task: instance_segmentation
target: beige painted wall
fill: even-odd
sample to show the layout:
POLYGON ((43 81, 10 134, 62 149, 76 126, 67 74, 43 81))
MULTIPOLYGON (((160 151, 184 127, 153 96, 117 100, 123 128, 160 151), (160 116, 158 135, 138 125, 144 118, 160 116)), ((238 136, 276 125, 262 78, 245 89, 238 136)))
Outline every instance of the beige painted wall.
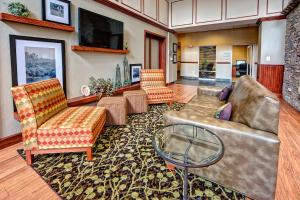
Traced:
POLYGON ((167 50, 168 52, 167 55, 167 62, 169 62, 167 69, 167 75, 168 73, 167 80, 166 78, 167 83, 174 82, 177 80, 177 64, 173 64, 173 43, 178 43, 177 38, 175 34, 169 33, 168 42, 166 43, 170 45, 168 46, 167 50))
MULTIPOLYGON (((5 137, 20 132, 20 127, 18 122, 13 119, 13 112, 12 99, 10 91, 11 83, 11 71, 9 38, 9 34, 13 34, 27 36, 40 37, 64 40, 66 41, 66 58, 67 90, 67 97, 80 96, 80 85, 88 83, 88 78, 91 76, 107 78, 114 78, 115 74, 115 68, 118 63, 122 65, 123 55, 108 54, 85 52, 75 52, 71 51, 71 45, 78 45, 77 36, 77 32, 73 33, 20 24, 0 22, 0 109, 0 137, 5 137)), ((77 27, 78 19, 76 18, 78 6, 92 11, 124 22, 124 27, 125 31, 124 42, 127 42, 131 53, 127 56, 130 63, 144 63, 144 30, 148 30, 167 37, 167 32, 150 25, 131 17, 102 5, 91 0, 72 0, 72 22, 75 26, 77 31, 77 27)), ((17 0, 28 6, 35 18, 41 18, 41 1, 33 0, 17 0)), ((0 0, 0 12, 7 12, 7 4, 3 4, 11 1, 9 0, 0 0)))
POLYGON ((178 39, 181 44, 182 49, 191 45, 196 46, 217 45, 242 45, 257 44, 258 42, 258 28, 256 27, 249 27, 247 28, 230 29, 224 30, 211 31, 201 32, 189 33, 183 34, 179 34, 178 39))
MULTIPOLYGON (((258 44, 258 27, 249 27, 247 28, 232 29, 212 31, 189 33, 183 34, 179 34, 178 39, 181 45, 181 61, 190 62, 197 62, 199 57, 198 52, 198 46, 217 46, 217 48, 221 49, 224 47, 228 48, 234 45, 245 45, 258 44)), ((199 75, 198 64, 192 63, 181 63, 181 76, 192 77, 198 77, 199 75)), ((217 78, 224 79, 231 78, 231 68, 230 64, 225 68, 223 64, 222 67, 217 67, 217 78)), ((222 60, 219 61, 222 62, 222 60)))
POLYGON ((236 60, 247 60, 247 46, 245 45, 242 45, 238 46, 233 46, 232 49, 232 64, 234 65, 236 64, 236 60))

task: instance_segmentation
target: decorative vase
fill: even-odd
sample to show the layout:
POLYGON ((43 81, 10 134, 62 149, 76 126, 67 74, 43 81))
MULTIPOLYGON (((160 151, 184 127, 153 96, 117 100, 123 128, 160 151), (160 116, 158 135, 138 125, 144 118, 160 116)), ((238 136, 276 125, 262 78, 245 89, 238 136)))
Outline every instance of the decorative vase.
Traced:
POLYGON ((129 85, 131 84, 130 73, 130 68, 128 62, 126 55, 123 61, 124 71, 124 85, 129 85))
POLYGON ((117 64, 116 73, 115 88, 118 88, 122 87, 121 76, 121 72, 119 64, 117 64))

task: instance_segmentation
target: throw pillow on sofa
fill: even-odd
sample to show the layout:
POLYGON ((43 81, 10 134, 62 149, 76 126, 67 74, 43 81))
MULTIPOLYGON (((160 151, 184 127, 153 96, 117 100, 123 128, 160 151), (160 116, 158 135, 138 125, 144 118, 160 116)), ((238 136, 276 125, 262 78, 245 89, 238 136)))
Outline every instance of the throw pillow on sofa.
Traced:
POLYGON ((230 117, 231 117, 232 109, 232 104, 230 103, 228 103, 224 105, 217 109, 217 110, 215 114, 215 118, 229 121, 230 117))
POLYGON ((224 88, 222 90, 219 94, 219 100, 222 101, 228 100, 229 97, 231 92, 232 92, 233 88, 233 86, 231 85, 229 86, 227 86, 224 88))

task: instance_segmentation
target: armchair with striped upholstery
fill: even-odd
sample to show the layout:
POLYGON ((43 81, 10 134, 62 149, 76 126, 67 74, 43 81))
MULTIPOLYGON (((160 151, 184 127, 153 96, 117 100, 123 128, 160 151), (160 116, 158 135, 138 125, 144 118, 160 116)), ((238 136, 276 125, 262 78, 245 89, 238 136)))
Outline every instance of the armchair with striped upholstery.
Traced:
POLYGON ((150 69, 152 70, 147 69, 143 69, 142 71, 141 69, 141 82, 140 80, 141 89, 145 91, 147 95, 147 100, 148 104, 153 104, 166 103, 170 105, 171 106, 173 102, 173 97, 174 95, 172 90, 167 87, 166 88, 165 79, 165 75, 163 70, 159 69, 150 69))
POLYGON ((13 97, 18 113, 22 128, 22 135, 24 147, 26 154, 26 158, 27 164, 31 165, 33 161, 33 155, 36 154, 57 153, 70 152, 87 152, 87 160, 92 160, 92 147, 98 136, 104 126, 106 118, 105 108, 99 107, 68 107, 66 97, 58 79, 51 79, 24 85, 13 87, 12 90, 13 97))

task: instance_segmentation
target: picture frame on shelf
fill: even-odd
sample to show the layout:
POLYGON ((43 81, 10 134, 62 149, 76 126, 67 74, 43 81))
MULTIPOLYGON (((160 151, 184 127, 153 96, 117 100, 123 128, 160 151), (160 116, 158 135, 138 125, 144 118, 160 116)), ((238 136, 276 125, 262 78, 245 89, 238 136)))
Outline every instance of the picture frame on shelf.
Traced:
POLYGON ((177 53, 178 46, 177 43, 173 43, 173 53, 177 53))
POLYGON ((71 2, 68 0, 42 0, 42 16, 44 21, 46 21, 58 23, 71 26, 71 2))
POLYGON ((86 96, 90 96, 91 92, 89 86, 85 85, 82 85, 81 87, 81 91, 82 95, 86 96))
POLYGON ((173 54, 173 64, 176 64, 177 62, 177 54, 173 54))
POLYGON ((132 84, 139 83, 140 81, 140 73, 142 68, 142 64, 130 64, 130 70, 131 82, 132 84))
POLYGON ((31 37, 15 35, 9 35, 10 41, 11 66, 12 76, 12 86, 22 85, 39 81, 53 78, 57 78, 60 82, 63 88, 66 95, 66 73, 65 50, 65 41, 52 39, 31 37))

